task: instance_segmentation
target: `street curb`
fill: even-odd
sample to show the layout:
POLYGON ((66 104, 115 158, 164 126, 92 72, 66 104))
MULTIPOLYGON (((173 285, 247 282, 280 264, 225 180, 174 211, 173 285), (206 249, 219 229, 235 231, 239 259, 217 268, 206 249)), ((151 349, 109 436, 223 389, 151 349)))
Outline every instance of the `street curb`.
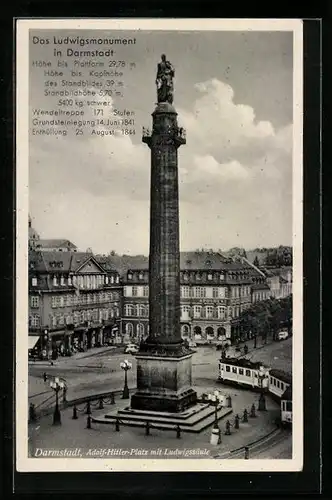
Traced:
POLYGON ((221 454, 214 455, 213 458, 217 459, 219 458, 226 459, 230 457, 233 454, 237 453, 241 451, 245 451, 246 446, 247 447, 249 448, 262 442, 274 434, 278 434, 282 432, 281 431, 279 427, 277 427, 271 431, 263 436, 247 444, 237 448, 228 451, 221 454))

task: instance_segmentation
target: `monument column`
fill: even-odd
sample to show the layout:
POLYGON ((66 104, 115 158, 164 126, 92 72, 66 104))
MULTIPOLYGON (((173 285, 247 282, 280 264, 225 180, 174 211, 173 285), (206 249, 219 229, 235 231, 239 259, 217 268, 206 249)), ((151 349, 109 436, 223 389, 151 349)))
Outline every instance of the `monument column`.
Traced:
POLYGON ((196 394, 191 387, 191 359, 193 352, 185 346, 181 336, 180 323, 180 272, 179 227, 178 164, 178 147, 186 143, 184 130, 177 126, 177 113, 173 105, 173 86, 174 68, 163 54, 162 61, 158 65, 156 82, 157 86, 158 103, 152 115, 153 119, 152 131, 143 129, 143 142, 147 144, 151 151, 150 227, 149 282, 149 335, 145 342, 141 343, 137 357, 137 392, 132 396, 131 405, 133 409, 176 412, 181 411, 196 402, 196 394))

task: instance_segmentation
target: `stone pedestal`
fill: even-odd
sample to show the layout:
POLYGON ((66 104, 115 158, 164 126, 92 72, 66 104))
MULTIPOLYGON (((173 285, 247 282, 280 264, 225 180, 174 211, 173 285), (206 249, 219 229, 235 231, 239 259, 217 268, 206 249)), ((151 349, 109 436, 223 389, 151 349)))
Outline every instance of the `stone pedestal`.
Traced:
POLYGON ((192 353, 182 345, 177 356, 171 355, 167 355, 167 350, 168 346, 158 345, 159 353, 140 353, 136 355, 137 363, 137 392, 131 397, 131 408, 137 410, 157 411, 174 413, 181 412, 197 402, 197 393, 191 388, 192 358, 192 353), (165 355, 161 354, 164 349, 165 355))

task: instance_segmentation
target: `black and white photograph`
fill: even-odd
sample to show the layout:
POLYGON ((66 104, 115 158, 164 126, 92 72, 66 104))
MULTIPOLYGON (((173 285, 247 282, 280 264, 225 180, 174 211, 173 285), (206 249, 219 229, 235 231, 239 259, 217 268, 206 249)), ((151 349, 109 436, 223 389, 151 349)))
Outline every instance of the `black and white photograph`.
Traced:
POLYGON ((28 471, 302 471, 303 462, 302 202, 303 198, 302 150, 302 22, 298 20, 144 19, 26 20, 17 21, 17 184, 16 389, 16 454, 18 471, 28 471))

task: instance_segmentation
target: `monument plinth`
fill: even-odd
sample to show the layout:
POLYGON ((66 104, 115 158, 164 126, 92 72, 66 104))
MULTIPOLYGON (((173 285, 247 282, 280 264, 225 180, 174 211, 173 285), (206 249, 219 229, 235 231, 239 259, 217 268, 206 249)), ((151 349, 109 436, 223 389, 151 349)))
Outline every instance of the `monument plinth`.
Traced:
POLYGON ((191 386, 191 360, 193 351, 188 348, 181 337, 180 322, 180 271, 179 226, 178 163, 178 148, 186 142, 184 129, 178 127, 176 110, 173 105, 173 87, 174 67, 162 55, 162 61, 158 65, 156 82, 157 86, 158 103, 152 115, 153 119, 152 131, 143 128, 143 142, 147 144, 151 151, 150 229, 149 278, 149 336, 141 345, 136 357, 137 361, 137 391, 131 398, 131 409, 142 410, 180 412, 195 404, 197 399, 196 393, 191 386))

